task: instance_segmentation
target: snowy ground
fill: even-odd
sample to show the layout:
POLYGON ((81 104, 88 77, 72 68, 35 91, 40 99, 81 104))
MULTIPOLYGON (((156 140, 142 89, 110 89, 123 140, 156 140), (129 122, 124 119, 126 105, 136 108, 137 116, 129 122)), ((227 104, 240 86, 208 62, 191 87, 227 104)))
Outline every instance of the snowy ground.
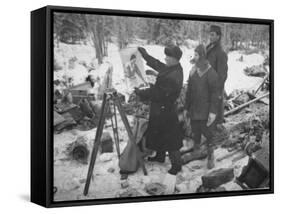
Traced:
MULTIPOLYGON (((128 179, 129 187, 125 189, 121 188, 121 183, 118 165, 118 160, 116 151, 110 154, 105 154, 98 156, 94 171, 94 175, 90 187, 89 194, 87 197, 83 196, 83 190, 88 169, 88 165, 84 165, 68 159, 66 152, 67 145, 71 144, 79 136, 83 136, 88 139, 87 142, 91 149, 95 135, 96 129, 87 131, 82 131, 74 130, 62 132, 61 134, 54 134, 54 184, 58 190, 53 197, 55 201, 119 197, 121 193, 130 189, 136 189, 140 195, 148 195, 144 190, 144 185, 153 182, 162 182, 166 173, 170 166, 170 163, 167 157, 165 164, 161 164, 145 163, 148 171, 148 176, 144 176, 141 170, 132 175, 128 179)), ((55 56, 58 62, 63 65, 63 69, 55 73, 55 79, 61 79, 65 76, 72 77, 75 84, 83 82, 88 73, 85 67, 80 64, 79 61, 95 64, 94 55, 94 50, 88 46, 69 45, 61 44, 59 49, 55 49, 55 56), (69 69, 68 60, 72 57, 78 57, 72 69, 69 69)), ((259 54, 244 55, 244 62, 236 60, 242 55, 237 51, 229 53, 228 70, 228 79, 226 83, 226 90, 228 94, 234 89, 256 89, 263 78, 248 77, 244 74, 243 69, 248 66, 262 64, 264 57, 259 54)), ((177 175, 177 194, 194 193, 201 184, 201 176, 207 172, 206 165, 206 160, 201 161, 194 161, 184 166, 182 172, 177 175)), ((113 85, 119 92, 128 95, 128 90, 126 87, 121 60, 119 54, 118 49, 115 45, 109 44, 109 55, 106 61, 113 65, 113 85)), ((216 162, 216 168, 234 167, 235 175, 239 175, 243 166, 247 163, 248 157, 246 157, 233 164, 231 158, 220 162, 216 162)), ((181 61, 184 71, 184 80, 187 80, 191 66, 189 61, 193 54, 193 49, 188 49, 182 46, 183 56, 181 61)), ((150 54, 161 60, 164 60, 164 54, 163 47, 153 45, 145 47, 150 54)), ((125 148, 128 137, 126 136, 124 127, 120 125, 119 131, 121 140, 121 151, 125 148)), ((95 75, 103 76, 109 64, 105 63, 95 71, 95 75)), ((239 186, 233 182, 222 185, 228 190, 242 190, 239 186)), ((217 159, 227 153, 227 150, 219 148, 214 152, 217 159)), ((109 127, 104 130, 112 134, 111 128, 109 127)), ((132 122, 133 118, 129 116, 129 120, 132 122)), ((121 123, 119 117, 119 125, 121 123)))

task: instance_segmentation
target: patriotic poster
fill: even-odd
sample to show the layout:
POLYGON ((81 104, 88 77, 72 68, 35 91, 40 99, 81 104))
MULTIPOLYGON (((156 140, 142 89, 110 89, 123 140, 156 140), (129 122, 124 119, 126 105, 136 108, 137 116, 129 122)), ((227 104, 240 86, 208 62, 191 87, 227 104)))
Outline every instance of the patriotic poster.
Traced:
POLYGON ((129 91, 134 89, 134 87, 138 87, 143 86, 147 84, 147 81, 145 73, 144 64, 141 54, 138 52, 137 48, 125 48, 127 49, 122 49, 120 52, 120 56, 121 58, 124 71, 124 75, 126 80, 126 84, 127 88, 129 91))

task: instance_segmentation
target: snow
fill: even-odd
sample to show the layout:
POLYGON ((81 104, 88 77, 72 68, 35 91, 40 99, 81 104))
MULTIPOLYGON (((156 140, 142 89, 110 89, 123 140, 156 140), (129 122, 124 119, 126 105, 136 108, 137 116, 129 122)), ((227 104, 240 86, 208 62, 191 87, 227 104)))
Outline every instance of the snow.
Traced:
POLYGON ((72 45, 61 43, 59 43, 59 46, 54 48, 54 57, 57 63, 62 66, 62 70, 61 70, 54 72, 54 80, 59 79, 59 80, 63 79, 64 75, 66 77, 72 77, 73 79, 73 84, 75 85, 84 82, 85 78, 87 75, 87 71, 85 67, 79 64, 79 62, 83 61, 87 63, 88 64, 92 63, 94 64, 96 63, 95 56, 95 49, 89 45, 72 45), (74 63, 74 68, 73 69, 69 68, 70 66, 69 60, 74 58, 78 58, 77 59, 74 63))
MULTIPOLYGON (((62 79, 64 76, 73 78, 73 84, 75 85, 85 81, 85 77, 89 74, 86 68, 78 62, 84 61, 88 64, 95 64, 96 69, 89 73, 96 77, 103 77, 110 64, 113 65, 113 85, 118 91, 126 96, 128 95, 128 89, 131 93, 131 90, 126 87, 122 63, 118 48, 115 44, 109 42, 108 49, 108 57, 105 57, 103 65, 98 66, 95 58, 94 47, 83 45, 68 45, 61 43, 59 48, 55 48, 55 57, 59 64, 63 65, 63 69, 54 73, 54 79, 62 79), (74 63, 74 68, 69 70, 69 59, 76 57, 77 59, 74 63)), ((255 53, 254 54, 246 55, 238 51, 233 51, 228 54, 228 76, 225 87, 227 94, 231 93, 235 89, 249 90, 257 88, 262 81, 262 79, 258 77, 250 77, 245 75, 243 71, 246 67, 262 64, 264 59, 263 55, 255 53), (242 62, 238 61, 238 60, 242 54, 244 60, 242 62)), ((181 46, 181 50, 184 52, 180 62, 183 68, 184 78, 185 83, 187 80, 192 66, 189 62, 193 55, 195 49, 181 46)), ((145 47, 149 54, 164 62, 165 55, 164 54, 164 47, 157 45, 146 45, 145 47)), ((149 69, 149 68, 145 63, 145 69, 149 69)), ((131 47, 136 47, 132 45, 131 47)))
MULTIPOLYGON (((158 164, 146 162, 145 164, 149 176, 145 176, 140 168, 137 172, 129 176, 128 181, 129 188, 122 189, 121 185, 116 148, 112 154, 108 154, 98 155, 94 170, 88 195, 84 197, 83 192, 88 169, 88 165, 84 165, 68 159, 66 151, 67 146, 76 140, 78 136, 84 136, 87 140, 90 150, 92 150, 96 131, 96 128, 88 131, 71 130, 63 132, 59 134, 54 134, 54 185, 58 190, 54 195, 54 201, 76 200, 102 198, 115 198, 128 189, 135 189, 143 196, 149 195, 144 190, 145 185, 152 182, 158 183, 162 183, 170 166, 168 158, 164 164, 158 164)), ((83 45, 71 45, 61 44, 55 50, 55 59, 64 69, 54 72, 54 79, 62 79, 66 77, 73 77, 73 84, 78 84, 84 82, 88 72, 86 68, 79 63, 81 61, 95 65, 95 70, 90 72, 97 78, 102 78, 110 65, 113 65, 113 85, 117 90, 128 98, 129 92, 125 82, 122 63, 119 53, 118 48, 115 44, 109 44, 108 48, 109 52, 109 56, 105 58, 104 63, 99 66, 96 63, 94 50, 91 46, 83 45), (73 68, 69 68, 69 60, 75 57, 78 59, 74 62, 73 68)), ((243 55, 245 61, 241 62, 237 60, 242 54, 237 51, 229 53, 228 68, 229 66, 228 77, 226 84, 226 92, 229 93, 235 89, 255 89, 263 79, 256 77, 249 77, 244 74, 243 69, 248 66, 257 65, 262 64, 264 57, 260 54, 243 55)), ((189 193, 194 193, 201 184, 201 176, 207 173, 206 160, 191 162, 183 166, 182 172, 177 175, 177 183, 176 187, 178 194, 189 193)), ((216 168, 234 167, 235 176, 240 174, 243 166, 248 162, 248 156, 234 163, 229 158, 215 163, 216 168)), ((180 62, 183 66, 184 78, 185 82, 188 78, 191 67, 189 61, 193 55, 194 49, 182 46, 183 56, 180 62)), ((164 62, 164 47, 156 45, 148 45, 144 46, 148 53, 164 62)), ((118 115, 118 120, 120 140, 120 148, 122 152, 126 145, 128 137, 124 128, 118 115)), ((228 190, 241 190, 241 188, 233 182, 222 185, 228 190)), ((215 157, 219 158, 227 153, 227 150, 219 148, 215 150, 215 157)), ((104 131, 108 132, 113 136, 112 129, 106 123, 104 131)), ((131 125, 134 117, 128 116, 131 125)), ((144 69, 148 69, 147 64, 144 69)))
POLYGON ((263 63, 264 59, 264 58, 261 54, 257 54, 243 55, 243 62, 238 61, 238 58, 240 58, 242 54, 238 51, 233 51, 235 52, 230 52, 228 55, 228 76, 225 87, 227 94, 231 93, 234 89, 248 90, 252 90, 257 88, 260 84, 262 82, 262 78, 246 76, 244 73, 244 68, 249 67, 255 65, 259 65, 263 63))
MULTIPOLYGON (((98 154, 88 195, 84 197, 83 192, 88 169, 88 165, 84 165, 67 159, 67 155, 65 152, 67 145, 74 141, 79 136, 85 136, 88 140, 88 144, 91 150, 96 129, 88 131, 68 131, 54 136, 55 153, 54 166, 54 185, 58 188, 58 192, 54 196, 55 201, 92 199, 97 198, 108 198, 117 197, 122 193, 129 190, 128 188, 122 189, 118 164, 118 159, 116 149, 111 153, 98 154), (109 169, 113 170, 113 172, 109 172, 109 169)), ((149 176, 144 176, 143 172, 140 168, 136 173, 129 175, 127 182, 128 182, 129 188, 135 189, 143 196, 149 196, 144 190, 146 184, 153 183, 163 183, 168 170, 171 166, 168 156, 166 158, 166 162, 162 164, 147 162, 145 164, 149 176)), ((202 184, 201 177, 208 172, 206 160, 197 160, 183 166, 182 173, 181 171, 177 176, 176 190, 180 191, 176 194, 194 193, 198 187, 202 184)), ((241 172, 243 166, 247 164, 248 156, 235 163, 228 159, 215 163, 216 167, 215 169, 221 168, 234 167, 235 176, 238 176, 241 172)), ((122 133, 120 137, 121 140, 120 145, 121 153, 126 145, 128 138, 125 133, 123 126, 119 133, 122 133)), ((228 190, 242 190, 239 186, 232 182, 230 182, 223 185, 228 190)), ((228 153, 226 149, 219 148, 215 150, 215 157, 219 158, 228 153)), ((104 130, 112 135, 111 128, 107 128, 104 130)), ((119 118, 119 124, 121 124, 119 118)))

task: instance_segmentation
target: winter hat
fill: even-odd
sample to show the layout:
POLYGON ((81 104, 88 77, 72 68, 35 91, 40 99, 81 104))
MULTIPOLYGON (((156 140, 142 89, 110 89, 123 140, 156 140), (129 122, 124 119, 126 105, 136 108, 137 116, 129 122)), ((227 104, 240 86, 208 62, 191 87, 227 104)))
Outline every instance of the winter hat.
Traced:
POLYGON ((221 27, 217 25, 211 25, 210 28, 210 32, 214 32, 218 34, 217 35, 221 36, 222 32, 221 31, 221 27))
POLYGON ((195 65, 201 70, 206 70, 204 69, 208 68, 208 64, 209 64, 207 59, 206 56, 206 50, 204 45, 203 44, 200 44, 195 48, 195 52, 197 52, 199 56, 199 60, 195 62, 195 65))
POLYGON ((175 46, 171 47, 166 47, 164 50, 165 55, 172 57, 178 60, 178 61, 180 60, 182 56, 182 52, 180 48, 178 46, 175 46))
POLYGON ((204 45, 203 44, 199 44, 195 49, 195 53, 196 52, 199 54, 200 58, 204 57, 205 59, 206 55, 206 50, 204 45))

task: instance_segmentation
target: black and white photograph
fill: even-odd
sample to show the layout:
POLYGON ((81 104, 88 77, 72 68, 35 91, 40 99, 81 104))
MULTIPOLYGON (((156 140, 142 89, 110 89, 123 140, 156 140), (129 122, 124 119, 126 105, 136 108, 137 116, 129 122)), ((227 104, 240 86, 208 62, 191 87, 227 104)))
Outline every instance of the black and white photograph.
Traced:
POLYGON ((52 77, 52 102, 53 112, 52 137, 53 193, 53 202, 88 200, 131 198, 182 195, 200 195, 232 192, 237 193, 271 189, 270 149, 272 145, 270 124, 271 116, 271 82, 270 25, 245 22, 216 21, 182 18, 165 18, 118 15, 55 11, 52 15, 52 50, 53 54, 52 77))

